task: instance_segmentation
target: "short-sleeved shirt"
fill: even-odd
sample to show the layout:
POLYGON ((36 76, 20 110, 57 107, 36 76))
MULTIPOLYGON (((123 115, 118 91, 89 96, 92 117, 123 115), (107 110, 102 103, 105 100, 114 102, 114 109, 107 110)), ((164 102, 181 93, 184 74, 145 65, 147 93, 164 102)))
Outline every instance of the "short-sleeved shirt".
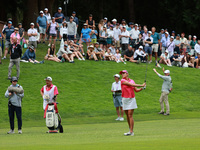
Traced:
POLYGON ((132 51, 126 50, 125 53, 126 56, 131 57, 133 56, 134 52, 131 50, 132 51))
POLYGON ((25 32, 24 28, 19 28, 19 33, 21 38, 23 34, 23 32, 25 32))
POLYGON ((125 33, 124 31, 120 33, 122 34, 119 35, 128 36, 128 37, 123 37, 121 38, 122 42, 122 44, 128 44, 129 42, 129 38, 130 35, 128 31, 126 29, 125 33))
MULTIPOLYGON (((112 85, 111 90, 116 91, 121 91, 121 81, 117 81, 119 82, 113 82, 112 85)), ((115 94, 115 92, 112 93, 115 94)))
POLYGON ((13 39, 16 38, 17 38, 17 44, 20 44, 20 34, 19 33, 15 34, 15 32, 13 32, 10 37, 11 39, 12 44, 14 42, 13 39))
POLYGON ((162 46, 163 47, 167 47, 167 44, 170 39, 168 35, 167 39, 165 35, 161 40, 162 46))
POLYGON ((81 31, 83 40, 84 39, 86 39, 90 38, 89 32, 90 34, 91 30, 91 29, 88 28, 84 29, 84 27, 81 31))
POLYGON ((42 16, 38 16, 37 19, 36 23, 38 23, 40 27, 45 28, 47 27, 47 20, 46 16, 40 17, 42 16))
MULTIPOLYGON (((57 87, 55 85, 54 91, 54 95, 58 95, 59 94, 58 91, 57 87)), ((46 85, 46 91, 50 91, 53 87, 53 85, 52 83, 50 87, 47 87, 46 85)), ((41 90, 42 93, 44 93, 44 85, 41 90)))
POLYGON ((125 98, 134 98, 135 97, 134 88, 133 86, 126 85, 122 84, 126 81, 134 84, 136 83, 131 79, 128 78, 128 80, 124 78, 122 79, 121 80, 122 97, 125 98))
POLYGON ((94 31, 96 33, 91 35, 91 39, 96 39, 97 38, 96 34, 98 33, 97 30, 94 30, 94 31))
POLYGON ((10 36, 14 31, 14 27, 13 26, 9 27, 11 28, 7 27, 3 30, 3 34, 6 34, 6 40, 9 41, 10 41, 10 36))
POLYGON ((75 16, 73 20, 76 24, 77 25, 79 25, 79 19, 75 16))
MULTIPOLYGON (((28 34, 33 33, 37 33, 37 31, 34 27, 33 30, 31 27, 28 31, 28 34)), ((29 39, 29 41, 36 41, 36 36, 30 36, 29 39)))
POLYGON ((194 47, 197 42, 198 41, 194 41, 192 40, 190 44, 192 50, 193 48, 194 50, 194 47))
POLYGON ((63 18, 60 19, 56 19, 57 24, 58 23, 62 23, 65 18, 63 13, 57 13, 59 12, 55 13, 54 17, 56 18, 61 17, 63 18))
POLYGON ((159 34, 156 32, 150 36, 153 38, 153 44, 158 44, 158 41, 160 38, 159 34))

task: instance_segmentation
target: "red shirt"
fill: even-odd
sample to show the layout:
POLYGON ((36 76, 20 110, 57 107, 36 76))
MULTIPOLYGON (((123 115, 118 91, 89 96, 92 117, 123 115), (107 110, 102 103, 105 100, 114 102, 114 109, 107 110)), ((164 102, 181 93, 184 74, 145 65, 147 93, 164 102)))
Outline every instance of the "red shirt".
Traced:
POLYGON ((127 98, 134 98, 135 97, 134 88, 133 86, 125 85, 122 83, 126 81, 131 83, 135 84, 134 80, 128 78, 128 80, 124 78, 122 79, 121 80, 121 85, 122 93, 122 97, 127 98))

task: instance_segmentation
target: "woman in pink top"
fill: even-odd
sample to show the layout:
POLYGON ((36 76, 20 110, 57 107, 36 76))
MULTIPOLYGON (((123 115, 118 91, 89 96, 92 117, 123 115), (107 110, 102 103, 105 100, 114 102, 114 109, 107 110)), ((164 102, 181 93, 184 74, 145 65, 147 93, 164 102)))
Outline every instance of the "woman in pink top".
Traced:
POLYGON ((135 83, 132 79, 128 78, 128 74, 127 70, 122 70, 124 71, 120 71, 120 73, 118 73, 122 75, 121 84, 122 94, 122 98, 123 110, 124 110, 127 117, 127 121, 129 126, 130 131, 126 133, 123 134, 126 136, 133 136, 134 134, 133 130, 134 124, 133 116, 134 110, 135 109, 137 108, 137 104, 136 102, 134 90, 136 92, 141 92, 139 91, 143 90, 146 85, 146 83, 141 84, 143 85, 135 84, 135 83), (139 89, 138 89, 135 87, 144 87, 139 89))
POLYGON ((13 43, 13 39, 16 38, 17 38, 17 44, 20 44, 21 37, 20 36, 19 31, 18 33, 19 29, 18 28, 14 28, 14 32, 11 34, 10 39, 12 45, 13 43))

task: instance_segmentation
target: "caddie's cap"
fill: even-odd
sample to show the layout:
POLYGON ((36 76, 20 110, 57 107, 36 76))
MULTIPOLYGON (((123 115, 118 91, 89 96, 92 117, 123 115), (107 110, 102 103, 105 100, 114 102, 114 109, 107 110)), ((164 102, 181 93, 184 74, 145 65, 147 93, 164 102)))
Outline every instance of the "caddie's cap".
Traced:
POLYGON ((170 71, 169 70, 165 70, 164 72, 165 74, 169 73, 170 75, 170 71))
POLYGON ((120 78, 120 75, 118 74, 116 74, 112 77, 116 77, 120 78))
POLYGON ((52 78, 49 76, 44 79, 45 80, 52 81, 52 78))
POLYGON ((123 70, 119 72, 119 74, 126 73, 128 74, 128 71, 127 70, 123 70))
POLYGON ((14 30, 19 31, 19 28, 15 27, 14 30))

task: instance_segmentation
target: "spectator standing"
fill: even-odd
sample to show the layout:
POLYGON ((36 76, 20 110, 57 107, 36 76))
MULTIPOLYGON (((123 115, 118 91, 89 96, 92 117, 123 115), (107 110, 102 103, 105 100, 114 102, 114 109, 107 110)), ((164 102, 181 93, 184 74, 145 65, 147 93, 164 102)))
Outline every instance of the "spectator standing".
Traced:
POLYGON ((20 43, 21 38, 19 32, 18 33, 19 29, 20 28, 14 28, 14 32, 11 34, 10 39, 11 44, 13 44, 14 40, 15 37, 17 40, 17 44, 21 44, 20 43))
POLYGON ((11 77, 12 69, 14 65, 16 65, 17 75, 17 79, 19 79, 20 73, 20 58, 22 54, 22 50, 21 45, 17 44, 17 38, 14 38, 13 40, 13 44, 11 45, 9 53, 10 55, 10 61, 8 69, 8 78, 10 81, 11 77))
POLYGON ((66 20, 65 22, 64 20, 63 25, 60 29, 60 34, 64 41, 64 42, 67 41, 68 37, 68 26, 66 20))
POLYGON ((174 41, 175 45, 174 52, 176 51, 179 55, 180 53, 180 47, 181 43, 180 40, 180 36, 181 35, 177 34, 176 39, 174 41))
POLYGON ((142 39, 142 34, 140 32, 139 37, 140 38, 136 39, 135 44, 135 49, 138 49, 140 45, 141 46, 144 46, 143 37, 142 39))
POLYGON ((142 35, 144 41, 147 36, 148 38, 148 29, 146 28, 144 28, 144 33, 142 35))
POLYGON ((65 18, 63 13, 62 12, 62 8, 60 7, 59 6, 58 10, 57 14, 56 12, 54 16, 56 21, 59 25, 58 31, 59 39, 60 40, 61 40, 61 36, 59 32, 60 32, 60 29, 62 26, 63 21, 65 21, 65 18))
POLYGON ((173 38, 175 39, 176 38, 175 33, 175 31, 172 31, 171 36, 175 37, 173 38))
POLYGON ((119 22, 118 24, 117 22, 116 27, 114 27, 113 32, 114 30, 113 37, 115 45, 115 46, 118 50, 120 47, 120 39, 119 38, 121 31, 119 27, 119 22))
POLYGON ((115 28, 117 24, 117 19, 114 18, 112 21, 113 25, 112 23, 113 27, 114 28, 115 28))
POLYGON ((49 25, 51 21, 51 15, 48 11, 48 8, 45 8, 44 11, 44 15, 47 19, 47 24, 49 25))
POLYGON ((23 27, 22 28, 22 23, 19 23, 18 25, 20 37, 21 38, 20 43, 21 47, 23 45, 23 41, 25 33, 25 31, 23 27))
POLYGON ((76 24, 77 23, 73 22, 74 17, 72 16, 71 15, 70 20, 71 21, 67 22, 68 30, 68 40, 74 40, 75 37, 76 39, 76 33, 77 29, 76 24))
POLYGON ((107 42, 108 33, 107 32, 107 28, 105 24, 103 27, 103 31, 102 29, 99 33, 99 37, 100 43, 99 41, 100 44, 100 48, 105 51, 106 50, 107 42))
POLYGON ((191 49, 190 45, 192 41, 192 35, 190 35, 188 36, 187 45, 187 50, 185 51, 190 52, 191 50, 191 49))
POLYGON ((104 22, 104 21, 105 20, 101 19, 98 25, 99 33, 102 29, 103 31, 104 22))
POLYGON ((191 48, 191 52, 192 56, 194 53, 194 47, 197 42, 196 38, 197 40, 197 38, 194 34, 193 39, 190 44, 191 48))
POLYGON ((91 33, 91 43, 94 44, 97 42, 98 31, 97 31, 95 26, 93 26, 91 33))
MULTIPOLYGON (((148 35, 145 39, 144 41, 145 45, 145 49, 144 47, 145 51, 146 52, 144 53, 149 54, 149 63, 153 62, 152 61, 152 50, 153 38, 151 36, 152 32, 150 31, 148 31, 148 35)), ((146 55, 146 60, 148 60, 147 56, 146 55)))
POLYGON ((73 21, 77 24, 76 25, 77 30, 79 25, 79 20, 76 16, 76 12, 74 11, 73 10, 72 15, 74 17, 73 21))
POLYGON ((164 76, 159 74, 156 70, 157 69, 153 69, 153 70, 160 78, 164 80, 162 86, 162 92, 160 97, 160 101, 159 99, 160 102, 161 110, 159 113, 160 114, 169 115, 170 113, 170 109, 168 99, 169 92, 172 90, 172 80, 170 75, 170 71, 168 70, 164 70, 164 69, 163 67, 163 71, 165 75, 164 76), (166 106, 166 113, 164 113, 164 102, 166 106))
POLYGON ((8 52, 8 48, 9 49, 11 45, 10 36, 14 31, 14 27, 12 25, 12 21, 8 21, 8 23, 7 27, 4 28, 2 33, 2 37, 5 39, 6 39, 5 45, 5 49, 4 56, 2 59, 6 59, 6 56, 8 52), (6 34, 6 38, 5 35, 4 34, 6 34))
POLYGON ((95 26, 95 20, 93 20, 93 15, 91 14, 89 14, 89 18, 90 19, 86 20, 86 23, 90 29, 91 28, 94 26, 95 26))
POLYGON ((152 30, 151 38, 152 36, 153 39, 152 52, 154 52, 155 56, 155 60, 157 63, 158 51, 160 39, 159 35, 156 31, 156 28, 154 27, 153 26, 151 30, 152 30))
POLYGON ((195 52, 195 56, 197 56, 197 54, 200 54, 200 40, 198 40, 194 47, 195 52))
POLYGON ((122 31, 120 35, 122 46, 122 57, 124 54, 125 50, 129 49, 128 48, 130 34, 129 33, 126 29, 126 26, 123 26, 122 29, 122 31))
POLYGON ((51 44, 52 38, 53 36, 53 43, 55 46, 56 37, 57 33, 57 29, 59 26, 57 22, 55 22, 55 17, 52 17, 52 22, 50 22, 48 27, 49 29, 49 42, 48 46, 52 45, 51 44))
POLYGON ((136 39, 140 38, 139 37, 139 33, 140 33, 138 29, 138 24, 135 24, 133 29, 133 23, 130 23, 131 29, 129 32, 130 34, 130 43, 135 50, 135 43, 136 39))
MULTIPOLYGON (((6 132, 9 134, 11 134, 15 133, 14 130, 14 121, 15 113, 16 113, 18 124, 18 133, 21 134, 22 134, 22 116, 21 105, 22 99, 24 96, 24 91, 23 93, 19 92, 21 93, 15 92, 9 92, 8 88, 7 91, 5 93, 5 97, 8 98, 8 109, 9 117, 10 127, 10 131, 6 132)), ((23 88, 21 85, 17 84, 18 82, 18 81, 17 77, 12 77, 11 80, 11 86, 10 84, 9 89, 10 87, 15 88, 19 88, 21 92, 22 90, 23 92, 23 88)))
POLYGON ((162 39, 165 35, 164 29, 161 29, 160 33, 159 34, 160 39, 162 39))
POLYGON ((111 28, 107 29, 108 36, 107 41, 107 47, 110 47, 112 44, 114 35, 113 26, 114 25, 110 25, 110 27, 111 28))
POLYGON ((92 29, 91 31, 90 27, 89 29, 88 26, 85 22, 81 31, 81 36, 80 37, 81 41, 86 43, 87 47, 89 47, 91 41, 90 37, 92 29))
POLYGON ((160 49, 163 54, 164 54, 166 49, 167 49, 167 42, 171 39, 169 37, 169 33, 167 32, 165 32, 165 36, 163 37, 162 38, 160 42, 160 49))
POLYGON ((171 36, 169 41, 167 43, 167 48, 169 56, 170 57, 173 55, 175 46, 174 39, 174 38, 175 37, 171 36))
POLYGON ((120 79, 120 75, 119 74, 115 74, 114 77, 115 78, 115 82, 112 83, 111 91, 113 94, 113 102, 116 109, 116 110, 118 117, 118 118, 114 120, 119 121, 117 120, 121 121, 124 121, 123 114, 124 114, 122 106, 122 100, 121 93, 122 95, 121 90, 121 81, 118 79, 120 79), (120 115, 120 109, 121 111, 121 118, 120 115))
POLYGON ((30 29, 28 31, 29 41, 28 45, 30 46, 34 46, 34 50, 36 53, 37 44, 36 35, 37 37, 38 33, 36 29, 34 27, 34 23, 30 23, 30 29))
POLYGON ((39 29, 40 37, 39 44, 42 40, 43 38, 43 43, 45 43, 46 31, 48 23, 47 20, 46 15, 45 17, 43 11, 40 11, 40 14, 37 18, 36 22, 39 29))
POLYGON ((181 41, 180 51, 184 51, 184 55, 185 54, 187 47, 187 39, 185 37, 185 33, 181 33, 180 43, 181 41))

